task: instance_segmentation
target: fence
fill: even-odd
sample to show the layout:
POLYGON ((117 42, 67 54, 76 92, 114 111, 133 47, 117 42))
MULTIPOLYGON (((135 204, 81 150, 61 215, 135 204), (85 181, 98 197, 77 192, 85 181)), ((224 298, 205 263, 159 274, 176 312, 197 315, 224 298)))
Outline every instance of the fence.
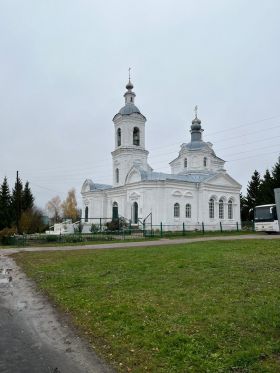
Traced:
POLYGON ((154 225, 151 223, 137 226, 125 225, 122 228, 120 222, 115 222, 115 229, 109 230, 107 225, 101 223, 97 228, 97 226, 88 233, 77 232, 72 234, 43 234, 21 235, 17 235, 9 237, 2 237, 2 244, 6 245, 23 246, 28 246, 61 244, 80 243, 103 241, 121 240, 142 239, 154 237, 157 238, 167 237, 191 236, 193 237, 211 233, 217 234, 225 232, 254 231, 254 226, 253 222, 242 222, 241 227, 238 223, 228 224, 219 223, 215 225, 207 225, 203 223, 192 225, 186 224, 168 225, 164 224, 154 225))
POLYGON ((208 225, 203 223, 197 224, 192 225, 183 223, 179 225, 169 225, 163 224, 146 226, 143 232, 145 237, 151 236, 156 237, 162 237, 183 236, 193 234, 203 234, 211 232, 221 232, 219 233, 228 232, 250 231, 254 231, 254 226, 253 222, 244 222, 240 225, 238 222, 230 224, 225 224, 221 222, 217 224, 213 225, 208 225))

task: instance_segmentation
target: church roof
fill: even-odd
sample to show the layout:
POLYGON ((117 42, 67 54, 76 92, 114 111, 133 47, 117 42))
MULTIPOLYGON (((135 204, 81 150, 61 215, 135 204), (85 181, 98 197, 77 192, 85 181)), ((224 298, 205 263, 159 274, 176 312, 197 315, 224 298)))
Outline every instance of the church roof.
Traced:
POLYGON ((187 143, 182 144, 182 149, 193 150, 200 150, 205 149, 210 150, 213 155, 215 155, 215 154, 214 150, 210 147, 208 143, 203 141, 204 140, 200 140, 196 141, 192 141, 186 144, 187 143))
POLYGON ((93 183, 93 187, 91 187, 91 190, 104 190, 112 188, 112 186, 110 185, 105 184, 101 184, 93 183))
POLYGON ((141 170, 141 180, 160 181, 172 180, 179 181, 183 181, 187 182, 198 183, 203 182, 217 174, 216 172, 206 171, 208 172, 190 172, 186 174, 170 174, 158 172, 149 172, 141 170))
POLYGON ((141 114, 141 113, 137 106, 132 103, 126 103, 126 105, 119 110, 119 114, 124 115, 129 115, 135 113, 141 114))

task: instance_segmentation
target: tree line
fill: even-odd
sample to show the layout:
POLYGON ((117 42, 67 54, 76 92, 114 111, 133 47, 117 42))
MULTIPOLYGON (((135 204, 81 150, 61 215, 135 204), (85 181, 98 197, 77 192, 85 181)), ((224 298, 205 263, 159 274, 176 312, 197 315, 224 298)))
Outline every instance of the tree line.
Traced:
POLYGON ((28 234, 44 232, 49 226, 62 221, 66 219, 70 219, 74 222, 79 220, 81 212, 77 207, 75 189, 70 189, 65 200, 62 202, 59 196, 55 196, 47 203, 46 208, 47 215, 44 215, 42 210, 35 206, 35 200, 28 181, 23 184, 22 180, 17 176, 14 186, 11 191, 6 176, 0 186, 0 236, 11 235, 15 233, 20 234, 24 233, 28 234))
POLYGON ((28 181, 26 181, 24 185, 21 179, 17 176, 14 186, 10 191, 7 178, 5 177, 0 187, 0 233, 4 234, 19 233, 30 233, 42 231, 45 227, 43 220, 43 212, 35 206, 34 201, 35 200, 28 181))
POLYGON ((280 188, 280 156, 277 161, 270 171, 267 169, 262 178, 260 174, 256 169, 248 183, 246 197, 241 194, 240 198, 241 206, 241 221, 252 220, 252 211, 255 206, 260 205, 267 204, 271 204, 275 203, 274 188, 280 188))

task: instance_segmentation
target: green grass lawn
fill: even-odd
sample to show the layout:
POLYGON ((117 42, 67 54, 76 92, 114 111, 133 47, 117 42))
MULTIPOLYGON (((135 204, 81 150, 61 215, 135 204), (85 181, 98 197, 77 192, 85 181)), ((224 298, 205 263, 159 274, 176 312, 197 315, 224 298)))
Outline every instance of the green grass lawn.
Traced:
POLYGON ((121 372, 240 372, 280 372, 280 240, 242 240, 201 242, 193 244, 129 249, 16 254, 15 259, 61 309, 70 314, 72 320, 89 339, 97 352, 121 372))

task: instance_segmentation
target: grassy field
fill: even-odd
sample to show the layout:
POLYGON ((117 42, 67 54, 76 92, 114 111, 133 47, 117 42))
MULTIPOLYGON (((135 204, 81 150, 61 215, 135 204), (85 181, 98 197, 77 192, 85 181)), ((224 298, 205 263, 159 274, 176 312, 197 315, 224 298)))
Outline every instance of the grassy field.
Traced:
POLYGON ((129 249, 38 253, 17 253, 15 259, 61 309, 69 314, 72 320, 89 339, 95 350, 121 372, 243 372, 280 372, 280 240, 244 240, 240 241, 202 242, 193 244, 129 249))

